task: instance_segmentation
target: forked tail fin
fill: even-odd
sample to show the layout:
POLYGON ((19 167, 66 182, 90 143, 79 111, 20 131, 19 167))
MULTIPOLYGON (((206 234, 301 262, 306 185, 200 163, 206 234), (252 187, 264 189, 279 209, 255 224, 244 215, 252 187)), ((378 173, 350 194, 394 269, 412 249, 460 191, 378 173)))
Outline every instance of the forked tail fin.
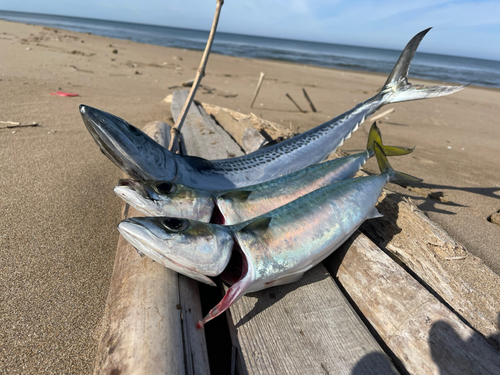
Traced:
POLYGON ((395 171, 389 163, 381 145, 377 142, 374 142, 374 149, 377 160, 381 173, 387 173, 391 181, 410 182, 420 182, 423 180, 421 179, 402 172, 395 171))
POLYGON ((413 85, 408 82, 408 71, 416 51, 421 41, 431 28, 429 28, 414 36, 406 46, 384 85, 380 93, 383 97, 385 104, 436 97, 448 95, 461 90, 468 85, 450 86, 433 86, 413 85))
POLYGON ((382 148, 386 156, 395 156, 406 155, 413 152, 414 148, 410 148, 393 146, 387 146, 383 144, 380 130, 376 124, 375 121, 370 129, 367 145, 367 150, 372 157, 374 150, 374 143, 378 143, 382 148))

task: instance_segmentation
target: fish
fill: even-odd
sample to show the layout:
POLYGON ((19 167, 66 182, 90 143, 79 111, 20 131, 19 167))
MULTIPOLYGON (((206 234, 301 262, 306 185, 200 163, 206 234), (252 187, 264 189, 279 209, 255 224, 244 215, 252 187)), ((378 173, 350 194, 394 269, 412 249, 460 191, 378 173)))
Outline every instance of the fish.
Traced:
POLYGON ((154 259, 167 266, 172 260, 184 267, 199 280, 210 271, 211 278, 218 273, 222 280, 231 285, 220 302, 197 324, 198 329, 222 313, 245 294, 296 281, 307 271, 323 260, 344 243, 365 220, 381 216, 375 207, 384 187, 389 181, 398 180, 409 182, 422 181, 417 178, 394 170, 389 164, 381 146, 376 142, 374 147, 381 174, 344 180, 316 190, 272 211, 245 222, 226 226, 187 219, 166 217, 147 217, 126 219, 119 224, 118 229, 123 237, 141 252, 155 255, 154 259), (215 234, 218 229, 225 232, 217 241, 218 247, 207 248, 206 241, 216 242, 211 236, 203 237, 197 234, 201 232, 215 234), (199 261, 198 257, 224 260, 212 267, 199 261), (226 268, 220 273, 223 263, 226 268))
POLYGON ((374 122, 369 133, 366 151, 314 165, 273 180, 254 185, 225 191, 207 191, 188 187, 170 182, 156 181, 142 181, 126 179, 122 179, 114 189, 115 193, 136 209, 150 216, 171 216, 221 224, 233 224, 245 221, 284 205, 301 196, 334 182, 353 177, 374 153, 373 143, 377 142, 382 146, 385 154, 389 156, 405 155, 413 152, 412 148, 389 146, 383 145, 380 130, 374 122))
POLYGON ((406 46, 382 88, 380 92, 346 112, 312 129, 284 141, 239 157, 216 160, 207 160, 202 158, 171 153, 140 130, 114 115, 86 105, 80 105, 79 109, 84 123, 103 153, 113 162, 133 179, 148 181, 169 181, 193 188, 205 190, 227 190, 251 185, 271 180, 323 161, 342 144, 361 123, 381 107, 387 104, 449 95, 463 89, 467 85, 453 86, 427 86, 410 84, 407 79, 409 67, 418 46, 423 38, 428 32, 430 28, 415 35, 406 46))

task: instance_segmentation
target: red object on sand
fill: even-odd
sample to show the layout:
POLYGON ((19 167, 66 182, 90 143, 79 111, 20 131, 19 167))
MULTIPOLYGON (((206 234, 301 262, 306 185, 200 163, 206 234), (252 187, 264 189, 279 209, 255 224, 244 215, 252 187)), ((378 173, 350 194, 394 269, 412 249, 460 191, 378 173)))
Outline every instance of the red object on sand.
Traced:
POLYGON ((58 91, 57 92, 53 92, 49 94, 52 95, 57 95, 65 97, 74 97, 79 96, 79 94, 73 93, 69 93, 58 91))

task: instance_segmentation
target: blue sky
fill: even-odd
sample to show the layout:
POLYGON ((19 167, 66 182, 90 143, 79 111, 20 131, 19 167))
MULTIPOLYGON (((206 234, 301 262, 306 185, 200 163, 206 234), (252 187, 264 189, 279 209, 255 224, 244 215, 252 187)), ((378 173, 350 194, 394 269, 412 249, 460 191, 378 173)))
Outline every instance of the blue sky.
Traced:
MULTIPOLYGON (((400 49, 415 33, 433 25, 433 31, 422 44, 421 51, 500 60, 500 1, 442 0, 403 1, 398 0, 226 0, 222 12, 218 30, 237 33, 357 45, 400 49)), ((70 0, 53 0, 49 1, 29 0, 20 1, 0 0, 0 9, 125 21, 199 29, 210 29, 215 7, 215 0, 143 0, 139 1, 125 0, 88 0, 84 1, 70 0)))

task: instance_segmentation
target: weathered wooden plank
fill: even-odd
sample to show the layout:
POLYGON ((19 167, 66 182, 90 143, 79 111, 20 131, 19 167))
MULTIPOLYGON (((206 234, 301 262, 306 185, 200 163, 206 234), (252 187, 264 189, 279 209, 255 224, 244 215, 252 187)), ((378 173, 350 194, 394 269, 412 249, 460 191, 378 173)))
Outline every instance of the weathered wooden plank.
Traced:
MULTIPOLYGON (((103 324, 105 332, 100 341, 93 374, 209 374, 208 358, 203 330, 197 330, 193 327, 202 316, 199 300, 198 284, 146 258, 141 258, 135 250, 127 241, 120 237, 118 243, 115 261, 103 324)), ((168 146, 169 127, 165 123, 157 122, 147 126, 144 131, 163 146, 168 146)), ((127 205, 124 205, 123 218, 143 215, 127 205)))
POLYGON ((477 333, 466 325, 401 267, 364 235, 358 231, 335 253, 324 262, 331 273, 335 275, 361 312, 392 351, 400 360, 410 374, 492 374, 500 374, 500 354, 477 333))
MULTIPOLYGON (((211 160, 228 158, 243 155, 241 147, 233 141, 231 137, 218 125, 206 113, 201 107, 193 103, 190 107, 184 124, 182 130, 182 141, 184 145, 182 152, 188 155, 196 156, 200 156, 211 160)), ((188 91, 184 90, 178 90, 173 92, 173 100, 171 106, 171 111, 175 121, 178 116, 183 104, 187 98, 188 91)))
POLYGON ((478 258, 473 255, 460 244, 455 241, 443 230, 430 220, 408 200, 402 199, 399 195, 389 192, 377 207, 384 217, 376 220, 368 220, 361 229, 383 249, 392 254, 410 269, 435 292, 457 313, 461 316, 472 326, 500 347, 500 337, 497 323, 500 311, 500 277, 490 269, 478 258))
POLYGON ((239 351, 239 360, 238 369, 240 374, 397 374, 389 359, 380 348, 340 291, 323 265, 320 264, 307 273, 298 282, 268 289, 245 296, 230 309, 230 323, 237 332, 232 336, 239 351))
POLYGON ((243 118, 238 120, 233 117, 226 111, 220 109, 216 117, 218 123, 222 126, 225 131, 229 133, 236 142, 244 149, 245 153, 249 153, 258 149, 268 141, 261 135, 259 131, 255 129, 253 125, 248 118, 243 118))
MULTIPOLYGON (((383 352, 346 300, 323 266, 319 265, 307 273, 299 282, 262 291, 244 297, 231 307, 229 320, 233 343, 238 351, 238 372, 252 374, 307 374, 312 373, 351 374, 355 369, 357 374, 397 374, 389 359, 383 352), (255 306, 255 296, 259 301, 255 306)), ((188 154, 213 159, 224 157, 225 149, 220 149, 213 145, 205 145, 205 138, 193 131, 184 131, 199 120, 192 120, 200 115, 190 112, 183 128, 185 147, 188 154)), ((185 97, 174 92, 172 104, 172 113, 175 120, 185 97)), ((234 142, 230 137, 224 144, 234 142)))

